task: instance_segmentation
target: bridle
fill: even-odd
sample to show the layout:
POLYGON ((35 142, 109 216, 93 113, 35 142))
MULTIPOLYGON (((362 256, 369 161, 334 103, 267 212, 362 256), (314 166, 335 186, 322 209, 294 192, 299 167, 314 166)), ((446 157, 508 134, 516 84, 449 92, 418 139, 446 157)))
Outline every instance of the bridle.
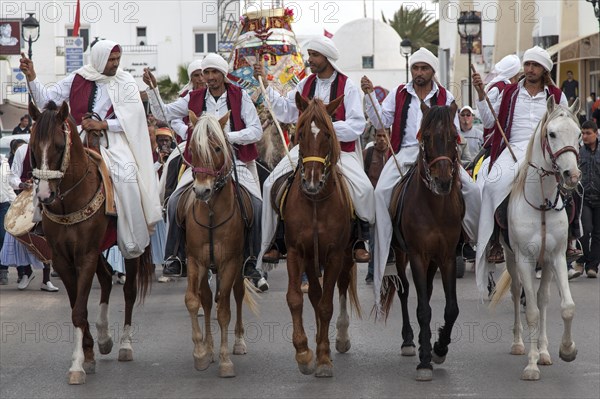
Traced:
POLYGON ((39 184, 40 180, 46 181, 53 180, 58 180, 57 189, 57 197, 61 200, 80 184, 82 183, 89 173, 89 161, 86 157, 86 172, 75 184, 62 194, 60 192, 60 186, 66 172, 70 165, 71 155, 72 137, 71 139, 72 130, 68 121, 63 121, 63 132, 65 136, 65 148, 63 152, 60 169, 50 169, 46 167, 38 168, 33 168, 32 172, 34 183, 39 184))
POLYGON ((330 142, 332 139, 331 135, 326 135, 328 139, 330 146, 330 150, 325 157, 313 156, 304 157, 300 151, 298 163, 300 171, 300 176, 301 182, 306 182, 306 175, 305 164, 311 162, 321 163, 324 167, 322 175, 319 181, 318 191, 314 193, 308 193, 305 189, 303 184, 301 184, 301 190, 305 195, 314 196, 318 195, 324 187, 331 174, 332 169, 333 169, 331 161, 331 144, 330 142))
POLYGON ((233 157, 234 152, 232 146, 228 143, 230 151, 231 157, 228 161, 227 158, 223 163, 223 164, 218 170, 210 168, 200 167, 192 167, 192 172, 194 176, 197 174, 204 174, 210 176, 215 177, 213 184, 213 188, 212 192, 210 196, 205 202, 209 202, 213 195, 219 191, 224 187, 231 176, 235 168, 233 157))
MULTIPOLYGON (((428 162, 427 159, 427 153, 425 147, 424 141, 422 138, 419 144, 421 157, 424 171, 424 176, 421 176, 421 178, 426 187, 432 192, 437 195, 434 185, 433 179, 431 175, 431 169, 435 164, 439 162, 444 161, 450 162, 452 166, 451 173, 453 180, 457 169, 458 157, 458 152, 457 150, 455 160, 447 156, 439 156, 428 162)), ((452 185, 450 189, 452 189, 452 185)))

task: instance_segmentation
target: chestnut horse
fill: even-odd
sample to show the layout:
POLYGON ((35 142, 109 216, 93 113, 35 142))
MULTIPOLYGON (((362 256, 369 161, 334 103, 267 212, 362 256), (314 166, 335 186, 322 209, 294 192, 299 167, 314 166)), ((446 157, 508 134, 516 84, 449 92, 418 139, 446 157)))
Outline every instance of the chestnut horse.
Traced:
POLYGON ((238 355, 246 354, 242 316, 242 303, 244 298, 253 312, 255 305, 246 293, 246 280, 242 276, 245 235, 247 228, 241 206, 249 219, 253 218, 250 200, 235 183, 232 177, 235 166, 233 149, 222 129, 229 117, 229 112, 220 120, 209 113, 199 119, 190 111, 190 121, 195 126, 190 141, 194 180, 190 190, 183 193, 178 205, 177 218, 185 227, 187 255, 188 281, 185 302, 192 322, 194 349, 193 355, 196 370, 206 370, 214 359, 211 326, 212 293, 208 278, 208 271, 212 270, 217 275, 217 301, 218 305, 217 316, 221 332, 219 377, 235 377, 234 366, 229 356, 228 339, 228 329, 231 317, 230 296, 232 289, 236 303, 237 316, 233 354, 238 355), (201 305, 204 311, 205 329, 204 338, 198 322, 198 311, 201 305))
MULTIPOLYGON (((43 207, 42 224, 46 238, 52 250, 53 269, 58 273, 66 288, 72 310, 72 319, 75 329, 74 340, 75 346, 68 375, 69 384, 85 384, 86 374, 95 373, 93 338, 89 329, 87 305, 94 275, 97 275, 101 288, 100 309, 96 324, 98 335, 98 347, 101 354, 108 354, 112 350, 113 342, 108 330, 108 303, 112 285, 112 277, 105 260, 101 255, 101 245, 111 221, 104 211, 105 196, 98 164, 85 150, 73 120, 69 115, 69 107, 65 101, 59 109, 54 102, 49 102, 43 113, 31 102, 29 106, 29 113, 35 122, 32 129, 29 148, 37 196, 43 207)), ((124 286, 125 308, 125 324, 121 339, 118 360, 123 361, 132 360, 132 310, 138 294, 144 299, 151 280, 153 269, 149 246, 141 257, 125 261, 127 278, 124 286)))
MULTIPOLYGON (((402 334, 403 338, 402 355, 414 356, 415 352, 407 305, 409 285, 406 275, 406 266, 409 259, 417 296, 417 317, 419 325, 419 354, 420 362, 417 368, 417 380, 427 381, 432 379, 431 314, 430 300, 433 288, 433 280, 438 267, 441 274, 446 300, 444 316, 445 324, 440 328, 438 339, 433 348, 433 361, 439 364, 444 362, 451 339, 451 332, 459 312, 456 295, 456 258, 455 253, 461 233, 461 223, 465 210, 460 188, 460 167, 457 149, 457 132, 454 121, 457 108, 454 102, 451 106, 435 106, 430 109, 422 104, 423 117, 418 137, 420 147, 415 169, 401 184, 405 184, 404 202, 400 217, 400 225, 395 228, 393 244, 396 255, 396 266, 401 285, 398 294, 401 300, 403 320, 402 334), (399 245, 398 232, 402 235, 405 246, 399 245)), ((389 290, 384 302, 386 316, 394 296, 393 290, 389 290)))
POLYGON ((289 276, 287 298, 293 321, 293 344, 296 350, 296 358, 300 371, 304 374, 314 374, 318 377, 332 377, 333 367, 330 356, 329 327, 333 312, 333 297, 336 281, 339 291, 340 311, 337 323, 336 350, 343 353, 351 348, 348 334, 349 318, 347 307, 347 297, 349 288, 351 305, 355 307, 360 318, 360 308, 356 292, 356 271, 352 254, 351 227, 351 200, 345 188, 342 176, 337 167, 340 154, 340 146, 330 118, 343 100, 343 95, 327 105, 315 98, 309 102, 298 93, 296 97, 297 108, 301 112, 297 124, 297 140, 299 144, 299 159, 293 182, 289 190, 282 214, 285 227, 285 238, 287 249, 287 267, 289 276), (308 295, 315 312, 317 330, 316 339, 317 343, 316 364, 313 352, 309 349, 302 318, 303 296, 301 289, 301 278, 303 271, 307 274, 309 282, 308 295), (319 283, 320 268, 324 269, 323 288, 319 283))

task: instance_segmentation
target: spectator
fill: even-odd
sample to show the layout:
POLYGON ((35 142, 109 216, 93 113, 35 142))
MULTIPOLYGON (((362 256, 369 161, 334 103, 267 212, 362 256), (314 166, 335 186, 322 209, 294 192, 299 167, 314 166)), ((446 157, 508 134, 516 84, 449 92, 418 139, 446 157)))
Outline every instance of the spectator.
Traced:
MULTIPOLYGON (((8 178, 4 178, 10 173, 10 167, 6 158, 0 153, 0 165, 2 177, 0 180, 0 251, 4 241, 5 232, 4 225, 4 218, 10 206, 10 203, 16 199, 16 194, 8 182, 8 178)), ((8 285, 8 265, 2 265, 0 262, 0 285, 8 285)))
POLYGON ((462 108, 459 115, 460 129, 461 139, 465 139, 465 143, 461 143, 462 150, 461 157, 461 163, 465 165, 472 161, 474 157, 478 154, 483 145, 483 132, 479 129, 473 127, 474 115, 474 110, 468 105, 462 108))
POLYGON ((25 134, 30 133, 30 119, 29 115, 25 114, 27 115, 22 116, 20 120, 20 122, 13 130, 12 134, 25 134))
POLYGON ((567 80, 563 81, 561 88, 567 99, 570 106, 578 97, 579 93, 579 85, 578 81, 573 79, 573 72, 569 70, 567 73, 567 80))
POLYGON ((578 261, 574 269, 582 274, 584 267, 588 278, 596 278, 600 261, 600 151, 598 151, 599 142, 598 135, 598 128, 596 123, 592 121, 586 121, 582 127, 582 136, 583 144, 580 150, 580 168, 582 172, 582 184, 584 188, 584 193, 582 214, 583 234, 581 241, 583 248, 583 256, 578 261))

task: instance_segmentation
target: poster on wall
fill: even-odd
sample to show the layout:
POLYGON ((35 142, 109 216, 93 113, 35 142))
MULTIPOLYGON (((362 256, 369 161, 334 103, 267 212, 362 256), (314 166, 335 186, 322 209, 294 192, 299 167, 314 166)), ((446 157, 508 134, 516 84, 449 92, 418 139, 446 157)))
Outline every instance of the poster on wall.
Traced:
POLYGON ((15 19, 0 19, 0 55, 19 55, 21 51, 21 20, 15 19))

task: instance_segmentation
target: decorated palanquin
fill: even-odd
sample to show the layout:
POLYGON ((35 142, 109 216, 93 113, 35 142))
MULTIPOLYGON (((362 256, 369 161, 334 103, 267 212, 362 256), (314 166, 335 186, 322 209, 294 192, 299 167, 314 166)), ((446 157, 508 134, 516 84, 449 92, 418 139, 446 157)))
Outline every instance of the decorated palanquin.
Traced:
POLYGON ((254 66, 259 58, 265 67, 270 86, 282 94, 286 93, 293 89, 305 75, 305 67, 299 47, 291 26, 293 19, 293 10, 286 8, 276 8, 251 12, 241 16, 241 31, 236 41, 230 69, 229 79, 246 90, 255 102, 261 103, 259 82, 253 76, 254 66))

